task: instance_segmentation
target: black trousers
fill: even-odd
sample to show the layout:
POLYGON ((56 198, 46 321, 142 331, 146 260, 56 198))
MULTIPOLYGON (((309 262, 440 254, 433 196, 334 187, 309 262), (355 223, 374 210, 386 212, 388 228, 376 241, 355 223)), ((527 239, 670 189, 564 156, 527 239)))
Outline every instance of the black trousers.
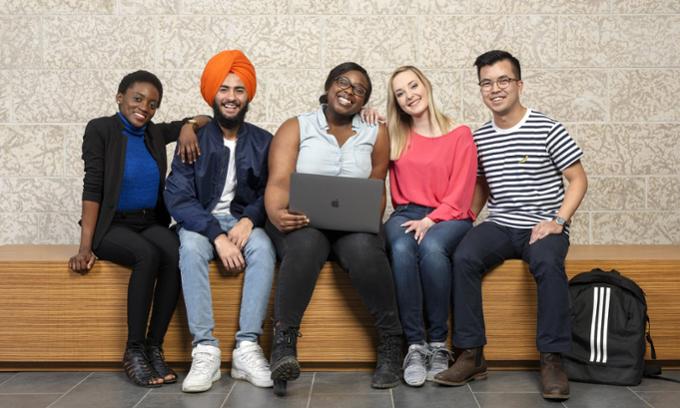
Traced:
POLYGON ((483 274, 506 259, 521 259, 528 263, 530 271, 536 281, 537 293, 537 329, 536 344, 539 352, 569 352, 571 347, 570 306, 567 277, 565 271, 564 262, 569 246, 568 234, 550 235, 529 245, 531 230, 507 227, 491 222, 484 222, 469 231, 458 246, 454 256, 454 289, 453 293, 454 305, 454 345, 461 348, 471 348, 486 345, 481 286, 483 274))
POLYGON ((393 280, 383 241, 379 235, 367 233, 352 233, 324 230, 307 227, 285 234, 277 230, 269 221, 265 228, 275 246, 281 262, 278 273, 275 306, 275 321, 280 323, 285 327, 299 327, 304 313, 310 301, 321 268, 331 254, 344 270, 348 273, 353 285, 358 291, 364 303, 375 320, 375 325, 380 334, 401 335, 402 331, 399 320, 393 280))
POLYGON ((157 224, 153 212, 144 214, 140 212, 133 214, 117 214, 113 222, 95 253, 99 258, 132 268, 128 286, 127 309, 128 345, 142 345, 147 337, 150 343, 161 345, 163 341, 170 321, 176 307, 180 290, 180 277, 178 264, 179 256, 179 240, 176 234, 165 226, 157 224), (153 311, 147 334, 146 330, 152 299, 153 301, 153 311))

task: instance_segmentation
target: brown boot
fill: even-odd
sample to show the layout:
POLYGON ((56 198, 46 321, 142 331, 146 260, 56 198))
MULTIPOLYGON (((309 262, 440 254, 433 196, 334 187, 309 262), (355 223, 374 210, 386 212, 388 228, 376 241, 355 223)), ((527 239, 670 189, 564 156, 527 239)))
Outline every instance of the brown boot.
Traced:
POLYGON ((565 400, 569 398, 570 394, 568 378, 561 364, 561 355, 558 353, 540 353, 540 367, 541 379, 542 395, 545 399, 558 400, 565 400))
POLYGON ((459 353, 456 353, 456 359, 453 365, 448 369, 438 374, 434 377, 434 382, 444 385, 451 386, 461 386, 470 381, 487 379, 487 364, 483 355, 483 347, 469 349, 461 349, 459 353))

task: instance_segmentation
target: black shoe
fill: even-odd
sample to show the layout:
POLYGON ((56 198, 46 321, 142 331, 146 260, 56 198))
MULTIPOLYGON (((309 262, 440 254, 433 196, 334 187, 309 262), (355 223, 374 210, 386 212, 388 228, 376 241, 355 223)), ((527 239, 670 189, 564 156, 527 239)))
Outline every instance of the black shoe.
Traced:
POLYGON ((272 350, 270 362, 271 366, 271 378, 274 380, 289 380, 298 379, 300 372, 300 366, 297 360, 297 352, 296 350, 297 338, 301 336, 297 327, 283 328, 277 324, 274 329, 272 350))
POLYGON ((401 381, 401 355, 402 339, 400 335, 382 335, 377 350, 377 364, 372 379, 371 387, 381 389, 393 388, 399 385, 401 381))
POLYGON ((164 354, 161 346, 149 343, 147 343, 147 347, 146 351, 148 358, 149 363, 158 375, 164 380, 164 384, 171 384, 177 382, 177 375, 172 368, 169 367, 165 361, 164 354), (172 378, 167 378, 168 376, 172 376, 172 378))
POLYGON ((149 362, 143 346, 128 346, 124 354, 123 361, 123 367, 129 379, 134 383, 140 386, 150 388, 156 388, 161 386, 161 383, 154 383, 155 380, 161 379, 149 362))

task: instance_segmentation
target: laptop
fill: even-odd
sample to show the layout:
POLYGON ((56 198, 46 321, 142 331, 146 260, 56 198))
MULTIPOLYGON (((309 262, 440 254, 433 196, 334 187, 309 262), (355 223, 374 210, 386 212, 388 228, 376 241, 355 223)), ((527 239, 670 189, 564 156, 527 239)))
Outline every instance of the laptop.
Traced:
POLYGON ((344 231, 378 233, 381 225, 382 196, 384 187, 382 180, 358 178, 329 176, 299 173, 293 173, 291 177, 289 207, 290 211, 303 213, 309 218, 311 226, 321 229, 344 231))

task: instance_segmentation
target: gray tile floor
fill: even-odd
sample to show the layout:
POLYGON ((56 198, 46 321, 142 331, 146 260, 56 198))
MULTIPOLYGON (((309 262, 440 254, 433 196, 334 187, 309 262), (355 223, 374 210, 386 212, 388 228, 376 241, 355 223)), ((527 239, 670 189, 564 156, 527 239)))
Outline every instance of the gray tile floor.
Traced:
MULTIPOLYGON (((0 373, 0 408, 116 408, 187 407, 216 408, 255 408, 262 407, 337 408, 341 407, 362 408, 393 408, 397 407, 436 408, 462 408, 501 407, 506 408, 557 407, 676 408, 680 407, 680 384, 658 380, 645 379, 640 386, 624 387, 571 383, 571 398, 563 403, 545 401, 540 397, 537 372, 492 371, 486 381, 474 382, 462 387, 450 388, 427 384, 421 388, 411 388, 403 385, 391 390, 374 390, 369 387, 370 372, 327 372, 303 373, 300 379, 289 383, 288 396, 284 398, 275 397, 270 389, 258 389, 247 383, 232 380, 227 374, 206 393, 189 395, 181 392, 179 383, 154 389, 146 389, 132 385, 121 372, 36 372, 0 373)), ((680 379, 680 371, 665 373, 671 377, 680 379)))

